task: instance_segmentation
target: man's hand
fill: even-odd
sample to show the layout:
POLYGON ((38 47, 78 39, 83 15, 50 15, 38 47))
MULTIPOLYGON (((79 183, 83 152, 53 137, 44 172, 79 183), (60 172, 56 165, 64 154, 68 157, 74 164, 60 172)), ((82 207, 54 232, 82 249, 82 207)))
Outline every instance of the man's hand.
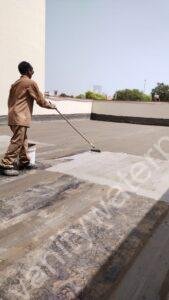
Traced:
POLYGON ((50 107, 52 109, 56 109, 55 103, 54 105, 53 103, 49 101, 50 107))

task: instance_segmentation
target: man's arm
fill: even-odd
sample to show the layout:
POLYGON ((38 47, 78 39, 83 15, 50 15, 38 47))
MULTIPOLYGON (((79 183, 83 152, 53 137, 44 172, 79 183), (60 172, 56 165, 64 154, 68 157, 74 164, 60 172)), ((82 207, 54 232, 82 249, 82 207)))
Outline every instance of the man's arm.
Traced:
POLYGON ((31 97, 36 101, 38 105, 44 108, 53 109, 55 108, 55 105, 46 101, 43 95, 40 91, 37 84, 36 85, 36 81, 35 83, 33 80, 31 85, 28 89, 28 91, 31 97))

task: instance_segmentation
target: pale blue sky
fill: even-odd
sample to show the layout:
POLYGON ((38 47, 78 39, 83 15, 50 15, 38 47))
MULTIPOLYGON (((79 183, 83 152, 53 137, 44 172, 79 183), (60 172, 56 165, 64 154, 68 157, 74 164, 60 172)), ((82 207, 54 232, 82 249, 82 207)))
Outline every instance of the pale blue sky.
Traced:
POLYGON ((51 90, 58 89, 59 92, 64 92, 75 94, 83 92, 90 89, 96 84, 101 85, 104 93, 113 94, 117 89, 130 88, 137 88, 143 90, 144 86, 144 80, 147 79, 146 92, 150 92, 151 88, 155 86, 157 82, 162 82, 169 83, 169 0, 46 0, 46 90, 51 90))

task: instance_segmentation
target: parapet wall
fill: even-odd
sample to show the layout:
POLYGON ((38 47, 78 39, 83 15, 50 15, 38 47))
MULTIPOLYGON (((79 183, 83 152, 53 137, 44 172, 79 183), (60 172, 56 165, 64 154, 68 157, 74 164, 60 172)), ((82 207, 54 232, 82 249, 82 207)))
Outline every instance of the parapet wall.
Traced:
POLYGON ((119 101, 93 101, 91 116, 91 119, 96 120, 108 121, 115 122, 121 122, 141 124, 154 125, 158 125, 169 126, 169 103, 159 102, 139 102, 119 101))
MULTIPOLYGON (((55 98, 55 100, 47 99, 45 100, 50 101, 55 104, 61 113, 70 115, 73 114, 91 114, 92 105, 92 101, 90 100, 85 100, 66 98, 62 99, 58 97, 59 98, 55 98)), ((35 102, 34 111, 34 115, 47 115, 58 114, 56 111, 48 109, 46 109, 39 107, 35 102)))
MULTIPOLYGON (((68 116, 72 118, 90 118, 92 106, 92 102, 91 100, 69 99, 68 98, 63 100, 61 99, 57 99, 54 101, 52 101, 56 106, 61 113, 68 116)), ((60 119, 60 117, 58 113, 54 110, 42 108, 40 107, 35 103, 34 107, 33 116, 33 120, 43 120, 60 119)), ((6 124, 7 122, 7 115, 0 115, 0 124, 6 124)))

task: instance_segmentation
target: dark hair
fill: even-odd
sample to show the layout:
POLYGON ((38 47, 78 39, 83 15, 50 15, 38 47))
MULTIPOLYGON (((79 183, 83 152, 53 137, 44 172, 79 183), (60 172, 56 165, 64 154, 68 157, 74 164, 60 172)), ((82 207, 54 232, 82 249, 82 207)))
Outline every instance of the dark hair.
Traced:
POLYGON ((19 71, 21 75, 23 75, 27 74, 28 71, 33 70, 33 68, 29 62, 23 61, 19 63, 18 68, 19 71))

